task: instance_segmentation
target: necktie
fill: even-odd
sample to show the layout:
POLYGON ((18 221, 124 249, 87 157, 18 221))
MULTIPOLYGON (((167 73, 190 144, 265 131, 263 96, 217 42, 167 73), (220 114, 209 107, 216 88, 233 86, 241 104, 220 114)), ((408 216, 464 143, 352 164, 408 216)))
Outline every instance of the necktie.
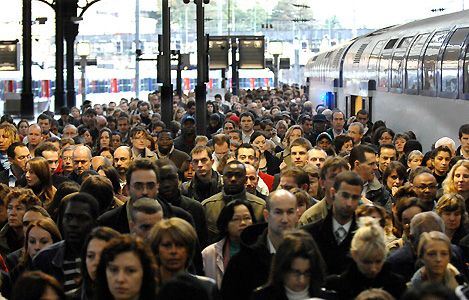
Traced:
POLYGON ((347 233, 345 229, 342 226, 338 228, 335 232, 336 240, 339 245, 344 239, 347 233))

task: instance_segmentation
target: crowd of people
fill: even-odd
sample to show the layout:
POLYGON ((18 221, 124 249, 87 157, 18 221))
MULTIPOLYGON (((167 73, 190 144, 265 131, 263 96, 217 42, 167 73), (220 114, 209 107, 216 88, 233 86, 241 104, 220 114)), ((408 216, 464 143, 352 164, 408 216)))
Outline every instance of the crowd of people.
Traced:
POLYGON ((242 90, 239 95, 216 95, 206 106, 207 129, 204 134, 196 134, 195 100, 191 95, 173 98, 174 117, 169 125, 161 121, 159 92, 149 93, 147 101, 133 99, 103 104, 87 101, 80 107, 62 108, 59 116, 47 110, 39 115, 35 123, 22 119, 16 124, 9 115, 0 118, 0 292, 6 299, 207 299, 212 300, 256 299, 298 300, 314 298, 331 299, 466 299, 469 255, 468 206, 469 194, 469 124, 460 124, 458 141, 445 137, 435 137, 432 149, 424 149, 413 131, 395 133, 383 120, 371 121, 369 112, 363 109, 348 117, 338 109, 313 105, 299 87, 286 85, 274 90, 242 90))

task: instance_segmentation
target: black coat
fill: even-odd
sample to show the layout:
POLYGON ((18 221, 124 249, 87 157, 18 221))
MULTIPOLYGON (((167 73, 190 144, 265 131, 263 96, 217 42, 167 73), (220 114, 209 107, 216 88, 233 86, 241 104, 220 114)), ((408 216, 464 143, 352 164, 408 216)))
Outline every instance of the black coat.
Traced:
MULTIPOLYGON (((284 287, 266 286, 265 287, 261 287, 257 289, 252 293, 251 300, 288 300, 286 295, 284 287)), ((330 300, 337 299, 336 295, 334 292, 321 289, 322 290, 314 291, 310 290, 310 294, 309 294, 311 298, 316 298, 330 300)))
POLYGON ((352 262, 352 259, 349 254, 349 251, 354 233, 357 229, 355 217, 353 218, 351 226, 344 240, 338 245, 333 233, 332 214, 332 210, 329 210, 329 212, 325 219, 307 225, 302 228, 310 234, 314 238, 325 261, 327 266, 328 274, 335 274, 337 275, 343 273, 352 262))
POLYGON ((372 288, 380 288, 388 292, 398 300, 402 294, 406 289, 406 282, 402 277, 392 272, 384 266, 380 273, 375 278, 371 279, 364 276, 358 269, 355 263, 353 263, 342 275, 333 275, 327 278, 326 288, 337 292, 338 299, 344 300, 353 299, 363 291, 372 288))
POLYGON ((250 226, 244 230, 241 236, 241 251, 231 258, 225 271, 221 287, 222 299, 227 300, 249 299, 254 289, 267 283, 271 262, 273 256, 269 251, 267 240, 267 223, 250 226))
POLYGON ((273 176, 276 174, 280 173, 280 166, 282 162, 279 158, 272 154, 268 151, 266 151, 265 150, 264 155, 266 159, 266 164, 267 168, 266 173, 273 176))

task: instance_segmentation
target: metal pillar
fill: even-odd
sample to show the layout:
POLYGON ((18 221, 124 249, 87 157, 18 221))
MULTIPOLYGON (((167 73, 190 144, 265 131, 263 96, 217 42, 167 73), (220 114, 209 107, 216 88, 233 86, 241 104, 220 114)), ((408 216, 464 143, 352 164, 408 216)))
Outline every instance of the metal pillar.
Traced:
POLYGON ((206 95, 205 74, 207 66, 206 55, 206 42, 204 30, 204 9, 203 5, 202 0, 196 0, 196 5, 197 39, 197 86, 195 87, 196 101, 196 129, 198 135, 204 135, 206 130, 206 95))
POLYGON ((237 42, 236 38, 232 38, 231 40, 232 58, 232 64, 231 68, 232 74, 232 94, 234 95, 238 95, 239 87, 239 76, 238 69, 237 65, 238 65, 236 56, 238 45, 237 47, 237 42))
POLYGON ((277 88, 278 88, 279 70, 279 54, 273 54, 274 58, 274 87, 277 88))
MULTIPOLYGON (((135 17, 135 44, 136 48, 134 49, 140 49, 140 42, 139 38, 140 38, 139 34, 140 32, 139 28, 140 28, 139 23, 140 9, 139 0, 136 0, 135 17)), ((135 86, 135 93, 137 98, 139 98, 140 88, 140 82, 139 65, 139 61, 140 60, 136 59, 135 64, 135 81, 136 85, 135 86)))
POLYGON ((22 22, 23 38, 23 81, 21 97, 21 114, 22 118, 30 119, 34 119, 34 100, 32 90, 32 76, 31 72, 32 62, 32 58, 31 27, 32 23, 31 0, 23 0, 23 18, 22 22))
POLYGON ((164 72, 163 76, 163 84, 161 88, 161 112, 162 120, 168 128, 173 116, 173 88, 171 82, 171 68, 170 33, 171 35, 170 26, 170 10, 168 0, 162 0, 162 45, 163 55, 160 55, 164 72))
POLYGON ((87 57, 85 56, 81 56, 80 59, 81 78, 81 95, 82 102, 83 104, 86 99, 86 77, 85 77, 87 61, 87 57))
POLYGON ((176 88, 177 94, 181 99, 182 95, 182 58, 181 54, 179 50, 177 50, 177 69, 176 88))
POLYGON ((66 106, 65 98, 64 85, 64 26, 63 19, 64 21, 63 2, 61 1, 56 1, 55 11, 56 13, 56 24, 55 33, 56 53, 55 59, 56 75, 56 80, 54 96, 55 107, 54 108, 55 113, 58 114, 61 107, 66 106))
POLYGON ((74 77, 74 54, 75 40, 78 33, 78 25, 76 22, 78 4, 77 0, 64 0, 64 34, 66 42, 66 58, 67 80, 66 84, 67 90, 67 106, 72 107, 76 106, 76 97, 74 77))

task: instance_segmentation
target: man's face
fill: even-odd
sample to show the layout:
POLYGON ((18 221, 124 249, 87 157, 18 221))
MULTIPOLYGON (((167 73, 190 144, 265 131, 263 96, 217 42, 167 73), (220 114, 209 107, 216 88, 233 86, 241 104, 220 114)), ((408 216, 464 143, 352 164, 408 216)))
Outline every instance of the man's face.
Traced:
POLYGON ((265 126, 264 133, 265 134, 267 139, 270 139, 272 136, 273 130, 273 126, 269 124, 268 124, 265 126))
POLYGON ((131 162, 131 158, 130 151, 129 152, 127 148, 118 147, 114 153, 114 167, 116 168, 120 175, 125 175, 129 167, 131 162))
POLYGON ((148 105, 141 105, 139 110, 140 112, 141 117, 145 117, 145 118, 149 117, 149 114, 150 110, 148 105))
POLYGON ((240 144, 241 144, 241 140, 237 132, 231 132, 228 134, 230 138, 230 149, 231 151, 235 151, 240 144))
POLYGON ((233 124, 230 122, 226 122, 224 125, 223 129, 223 133, 226 134, 227 134, 235 129, 233 124))
POLYGON ((207 152, 205 151, 201 151, 203 152, 195 153, 192 156, 192 160, 191 162, 196 173, 196 176, 201 179, 209 179, 212 175, 211 171, 213 163, 213 160, 209 157, 207 152))
POLYGON ((78 134, 77 129, 74 127, 66 127, 63 131, 63 132, 62 138, 73 138, 77 136, 78 134))
POLYGON ((323 132, 326 130, 327 123, 325 122, 319 121, 317 122, 313 122, 313 126, 314 130, 318 133, 323 132))
POLYGON ((414 190, 418 198, 425 202, 435 201, 437 190, 437 183, 436 179, 432 174, 428 173, 423 173, 416 176, 413 181, 414 190))
POLYGON ((64 240, 73 245, 82 246, 86 236, 87 236, 94 226, 95 222, 93 219, 90 206, 86 203, 78 202, 73 202, 73 205, 70 204, 66 205, 62 221, 62 227, 64 236, 64 240))
POLYGON ((270 211, 264 210, 264 217, 268 224, 268 232, 276 236, 282 236, 285 231, 295 228, 296 224, 298 220, 297 211, 297 204, 296 197, 290 195, 286 197, 281 197, 275 196, 271 197, 270 202, 270 211))
POLYGON ((118 129, 120 133, 127 133, 129 129, 129 123, 127 119, 119 119, 117 123, 118 123, 118 129))
POLYGON ((91 157, 89 157, 89 153, 85 150, 80 148, 73 150, 73 167, 74 171, 77 175, 81 175, 85 170, 89 170, 91 165, 91 157))
POLYGON ((344 115, 341 113, 334 113, 332 120, 332 127, 337 131, 342 131, 344 127, 345 122, 344 115))
POLYGON ((169 152, 173 145, 173 140, 169 132, 163 132, 165 133, 160 133, 157 143, 158 145, 158 149, 161 153, 165 154, 169 153, 169 152))
POLYGON ((167 199, 171 199, 177 195, 178 189, 178 176, 177 169, 170 165, 165 165, 160 168, 159 195, 167 199))
POLYGON ((28 143, 33 146, 37 146, 42 140, 42 133, 40 127, 35 126, 31 126, 28 130, 28 143))
POLYGON ((469 151, 469 134, 465 134, 463 133, 460 139, 461 149, 465 151, 464 152, 468 153, 469 151))
POLYGON ((163 212, 161 211, 153 214, 149 214, 142 212, 138 211, 134 213, 134 220, 129 223, 129 228, 131 233, 145 240, 149 237, 150 232, 154 225, 160 222, 163 218, 163 212))
POLYGON ((309 162, 315 165, 320 169, 322 168, 327 157, 327 154, 322 150, 314 149, 308 152, 308 156, 309 162))
POLYGON ((253 165, 253 166, 257 164, 257 159, 255 154, 255 150, 250 148, 239 148, 238 151, 237 160, 244 164, 248 164, 253 165))
POLYGON ((90 127, 94 126, 95 115, 89 113, 87 114, 83 114, 82 117, 82 121, 85 126, 90 127))
POLYGON ((214 152, 217 158, 220 159, 229 152, 229 147, 227 143, 225 141, 222 145, 214 144, 214 152))
POLYGON ((387 167, 389 166, 390 162, 396 160, 396 152, 394 149, 386 148, 382 148, 379 157, 379 170, 382 172, 384 172, 387 167))
POLYGON ((25 146, 19 146, 15 148, 15 158, 11 160, 11 162, 19 167, 24 171, 25 171, 25 167, 26 163, 31 157, 29 149, 25 146))
POLYGON ((96 110, 97 115, 102 115, 103 113, 103 108, 101 104, 95 104, 94 107, 95 112, 96 110))
POLYGON ((282 176, 280 179, 279 184, 279 188, 290 191, 290 190, 294 188, 298 188, 298 185, 294 177, 290 176, 282 176))
POLYGON ((253 128, 254 124, 254 123, 251 117, 247 116, 243 116, 240 121, 240 125, 243 132, 251 132, 253 128))
POLYGON ((353 139, 353 142, 355 145, 360 143, 361 140, 363 136, 363 134, 360 134, 360 128, 356 125, 352 125, 351 127, 350 125, 347 134, 349 136, 353 139))
POLYGON ((224 185, 223 189, 225 193, 230 195, 239 193, 243 191, 246 181, 246 172, 245 167, 241 164, 230 164, 225 167, 223 174, 223 181, 224 185))
POLYGON ((344 171, 346 171, 346 169, 342 168, 329 168, 326 173, 325 180, 321 179, 320 180, 320 185, 324 187, 325 195, 328 199, 333 199, 333 196, 331 192, 331 187, 332 189, 335 179, 335 177, 340 173, 344 171))
POLYGON ((333 188, 331 189, 331 193, 334 199, 333 206, 333 214, 335 218, 339 221, 347 221, 352 218, 361 198, 362 186, 351 185, 343 181, 337 191, 333 188))
POLYGON ((310 132, 313 126, 313 124, 311 120, 305 120, 302 126, 304 133, 306 134, 310 132))
POLYGON ((368 115, 357 114, 357 120, 365 126, 366 126, 369 119, 368 120, 368 115))
POLYGON ((435 173, 439 175, 443 175, 447 173, 449 168, 449 163, 451 159, 451 155, 448 152, 444 151, 439 151, 436 155, 434 159, 434 167, 435 173))
POLYGON ((48 161, 49 167, 51 174, 53 174, 57 168, 59 163, 59 155, 57 151, 43 151, 43 157, 48 161))
POLYGON ((152 170, 134 170, 131 175, 130 183, 128 183, 128 190, 131 202, 144 197, 155 199, 157 195, 159 186, 157 180, 155 172, 152 170))
POLYGON ((365 155, 365 161, 360 163, 361 162, 356 161, 357 165, 355 166, 355 170, 360 177, 365 181, 370 182, 374 180, 376 170, 378 170, 378 167, 375 154, 366 152, 365 155))
POLYGON ((249 165, 246 165, 246 181, 245 188, 246 186, 246 191, 252 194, 255 194, 258 182, 258 176, 256 170, 253 166, 249 165))
POLYGON ((291 149, 291 157, 292 163, 296 166, 301 168, 304 167, 308 160, 308 153, 306 148, 302 146, 292 146, 291 149))
POLYGON ((38 121, 38 125, 40 126, 42 131, 46 131, 46 132, 50 131, 50 127, 51 125, 49 119, 39 119, 38 121))

